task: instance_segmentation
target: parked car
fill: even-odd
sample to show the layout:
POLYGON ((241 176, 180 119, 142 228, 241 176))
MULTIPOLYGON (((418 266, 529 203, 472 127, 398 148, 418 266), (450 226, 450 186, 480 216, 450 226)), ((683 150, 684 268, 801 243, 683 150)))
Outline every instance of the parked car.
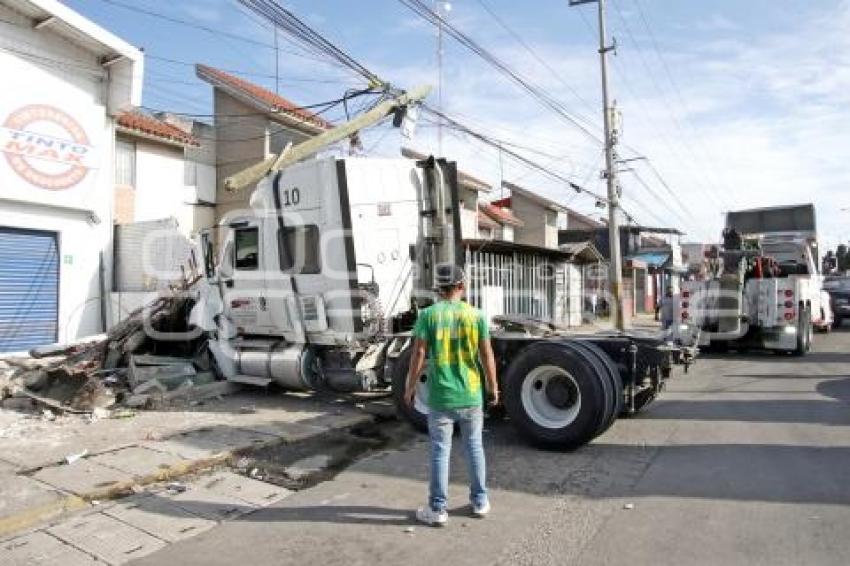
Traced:
POLYGON ((828 292, 830 296, 830 303, 834 316, 834 326, 839 327, 844 319, 850 319, 850 277, 842 276, 844 277, 830 277, 825 280, 823 286, 824 290, 828 292))

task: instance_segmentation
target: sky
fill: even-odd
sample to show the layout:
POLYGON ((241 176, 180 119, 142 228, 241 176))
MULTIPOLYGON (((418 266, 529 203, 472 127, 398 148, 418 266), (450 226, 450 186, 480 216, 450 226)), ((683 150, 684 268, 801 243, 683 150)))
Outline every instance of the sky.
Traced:
MULTIPOLYGON (((621 165, 622 205, 642 225, 676 227, 686 233, 684 241, 717 241, 726 210, 811 202, 816 205, 822 250, 850 240, 850 33, 850 0, 608 0, 608 28, 618 47, 610 62, 610 90, 618 108, 619 156, 640 159, 621 165)), ((446 14, 449 21, 526 79, 555 98, 591 135, 545 107, 470 51, 446 36, 443 42, 442 111, 588 190, 604 195, 600 74, 595 4, 571 7, 567 0, 453 0, 446 14)), ((64 0, 67 4, 147 53, 143 105, 151 109, 197 114, 200 119, 211 120, 211 87, 196 79, 192 64, 198 62, 229 70, 271 89, 302 106, 337 99, 349 89, 363 88, 363 78, 306 52, 282 32, 276 36, 269 23, 234 0, 64 0)), ((402 88, 437 83, 436 30, 396 0, 287 0, 282 4, 387 82, 402 88)), ((441 154, 458 162, 459 167, 495 184, 491 198, 501 197, 500 180, 514 182, 590 215, 604 214, 592 197, 572 191, 563 181, 533 170, 501 151, 444 128, 441 154)), ((364 148, 370 155, 397 156, 402 145, 439 153, 437 127, 423 118, 412 141, 385 124, 362 134, 364 148)), ((326 115, 335 121, 345 117, 337 107, 326 115)), ((435 93, 428 102, 437 107, 435 93)))

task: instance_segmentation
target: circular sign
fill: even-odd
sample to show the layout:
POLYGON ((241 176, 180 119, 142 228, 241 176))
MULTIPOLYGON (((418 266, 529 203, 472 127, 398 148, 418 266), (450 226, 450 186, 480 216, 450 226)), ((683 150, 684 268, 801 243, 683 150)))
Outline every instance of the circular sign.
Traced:
POLYGON ((9 164, 16 173, 33 185, 50 190, 65 190, 77 184, 87 175, 90 168, 87 164, 92 148, 85 132, 78 122, 65 112, 55 107, 44 105, 28 105, 18 109, 9 115, 3 125, 4 137, 2 149, 9 164))

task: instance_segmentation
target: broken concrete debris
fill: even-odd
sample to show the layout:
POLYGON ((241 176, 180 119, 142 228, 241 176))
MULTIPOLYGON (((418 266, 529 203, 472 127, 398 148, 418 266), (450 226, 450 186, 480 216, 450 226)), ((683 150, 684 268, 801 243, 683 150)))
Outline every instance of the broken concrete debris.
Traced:
MULTIPOLYGON (((160 340, 155 337, 186 330, 186 313, 191 307, 191 299, 169 290, 147 305, 136 310, 104 334, 85 338, 69 344, 45 346, 33 349, 28 358, 11 358, 0 360, 0 400, 24 398, 21 407, 34 403, 44 409, 43 418, 50 420, 48 413, 87 413, 94 420, 113 416, 107 409, 117 405, 133 408, 149 408, 183 399, 198 400, 193 391, 217 381, 210 356, 201 340, 160 340)), ((18 406, 18 402, 4 403, 3 407, 18 406)), ((124 419, 133 414, 120 413, 124 419)), ((186 289, 192 283, 186 282, 182 288, 186 289)))

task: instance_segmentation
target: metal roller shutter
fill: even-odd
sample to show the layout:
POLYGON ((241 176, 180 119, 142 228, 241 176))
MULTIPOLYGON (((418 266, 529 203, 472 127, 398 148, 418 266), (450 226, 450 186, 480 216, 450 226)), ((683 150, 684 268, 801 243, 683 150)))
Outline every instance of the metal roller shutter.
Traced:
POLYGON ((56 233, 5 228, 0 227, 0 352, 26 351, 34 346, 57 342, 58 300, 59 266, 56 233))

